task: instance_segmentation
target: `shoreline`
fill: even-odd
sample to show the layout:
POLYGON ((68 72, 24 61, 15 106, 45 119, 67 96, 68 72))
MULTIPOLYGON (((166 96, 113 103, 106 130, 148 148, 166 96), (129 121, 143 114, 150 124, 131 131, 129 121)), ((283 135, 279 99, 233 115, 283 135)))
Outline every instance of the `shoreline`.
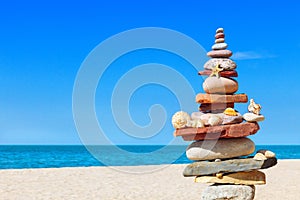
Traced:
MULTIPOLYGON (((124 171, 115 170, 111 167, 104 166, 82 167, 46 168, 16 169, 0 170, 0 199, 65 199, 143 199, 187 199, 196 198, 200 199, 201 193, 207 186, 208 184, 194 183, 194 177, 183 177, 182 172, 186 164, 173 164, 171 165, 123 166, 116 167, 124 171), (162 167, 159 169, 149 173, 143 173, 157 167, 162 167), (142 173, 138 174, 129 172, 137 172, 142 171, 142 173)), ((267 184, 256 186, 256 200, 264 199, 265 200, 294 199, 299 194, 298 189, 300 186, 300 159, 284 159, 278 161, 277 165, 271 168, 262 171, 267 174, 267 184)))
MULTIPOLYGON (((174 164, 165 164, 147 165, 131 165, 107 166, 79 166, 61 167, 53 167, 35 168, 14 168, 0 169, 0 173, 1 171, 18 170, 26 170, 51 169, 75 169, 98 168, 120 168, 125 167, 123 168, 130 167, 155 167, 159 166, 166 167, 176 165, 187 165, 191 163, 172 163, 174 164)), ((300 158, 298 159, 292 158, 294 159, 276 159, 281 162, 283 161, 284 162, 288 161, 295 162, 299 161, 299 165, 300 163, 300 158)), ((190 162, 192 163, 194 162, 190 162)))

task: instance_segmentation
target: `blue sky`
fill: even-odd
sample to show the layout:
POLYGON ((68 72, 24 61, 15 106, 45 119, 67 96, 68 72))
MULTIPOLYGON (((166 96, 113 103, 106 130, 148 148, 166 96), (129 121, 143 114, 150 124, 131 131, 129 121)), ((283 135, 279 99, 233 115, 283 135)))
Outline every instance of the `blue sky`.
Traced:
MULTIPOLYGON (((300 4, 296 1, 278 1, 272 3, 259 1, 245 1, 231 3, 222 1, 160 1, 86 1, 79 2, 63 1, 13 1, 1 2, 0 9, 0 81, 1 85, 0 100, 0 144, 81 144, 74 123, 72 113, 72 99, 73 85, 78 71, 85 58, 99 43, 115 34, 134 28, 147 27, 161 27, 175 30, 187 35, 209 50, 214 41, 214 33, 217 27, 224 27, 229 49, 234 52, 234 59, 238 65, 239 93, 246 93, 263 106, 262 112, 266 118, 257 134, 250 137, 258 144, 300 144, 298 125, 299 121, 299 76, 300 26, 299 14, 300 4)), ((202 80, 184 60, 164 52, 146 50, 131 53, 117 60, 105 73, 99 84, 95 98, 97 115, 108 131, 110 139, 117 144, 151 144, 166 143, 172 139, 172 126, 168 123, 173 113, 179 108, 175 96, 163 86, 147 85, 135 92, 130 101, 130 112, 136 124, 145 125, 149 124, 148 110, 151 105, 159 103, 165 106, 167 122, 160 133, 155 137, 144 140, 135 139, 124 134, 119 130, 111 119, 104 119, 112 112, 108 108, 111 92, 114 84, 122 74, 137 65, 154 62, 165 64, 185 74, 197 92, 202 92, 202 80)), ((246 112, 246 103, 236 107, 241 113, 246 112)), ((191 101, 197 111, 197 104, 191 101)))

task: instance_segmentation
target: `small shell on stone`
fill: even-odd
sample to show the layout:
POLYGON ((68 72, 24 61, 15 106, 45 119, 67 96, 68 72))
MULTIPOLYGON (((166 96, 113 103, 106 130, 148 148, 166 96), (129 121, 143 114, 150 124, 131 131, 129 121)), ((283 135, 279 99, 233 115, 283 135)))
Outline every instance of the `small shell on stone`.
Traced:
POLYGON ((173 127, 177 129, 186 127, 186 125, 191 119, 188 113, 182 111, 178 111, 180 112, 177 112, 173 115, 172 119, 172 123, 173 127))
POLYGON ((276 156, 277 155, 273 152, 271 151, 267 151, 266 150, 265 155, 267 158, 272 158, 276 156))
POLYGON ((222 124, 223 121, 221 117, 216 115, 212 115, 208 120, 208 124, 211 126, 216 126, 222 124))
POLYGON ((266 158, 272 158, 276 156, 277 155, 273 152, 269 150, 258 150, 257 153, 261 153, 265 155, 266 158))
POLYGON ((260 104, 256 104, 252 98, 250 101, 250 103, 248 107, 248 111, 253 113, 257 115, 261 114, 260 113, 261 108, 262 108, 260 104))
POLYGON ((217 178, 221 179, 223 177, 223 173, 217 173, 216 176, 217 178))
POLYGON ((199 119, 195 119, 193 120, 189 120, 186 125, 186 127, 200 128, 205 126, 204 125, 203 122, 199 119))
POLYGON ((230 116, 236 116, 239 114, 232 108, 226 108, 224 112, 223 113, 230 116))
POLYGON ((256 154, 253 158, 253 159, 258 160, 266 160, 267 158, 264 154, 260 153, 256 153, 256 154))
POLYGON ((221 159, 215 159, 215 162, 221 162, 221 159))

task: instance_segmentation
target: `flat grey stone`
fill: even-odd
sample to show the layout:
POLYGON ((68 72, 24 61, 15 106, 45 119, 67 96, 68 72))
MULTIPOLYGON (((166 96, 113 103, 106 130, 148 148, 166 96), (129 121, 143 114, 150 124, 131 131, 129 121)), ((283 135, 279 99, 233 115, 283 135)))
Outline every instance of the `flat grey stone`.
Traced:
POLYGON ((188 147, 186 151, 186 155, 188 159, 193 160, 209 160, 222 159, 238 157, 248 155, 254 152, 255 148, 255 145, 253 141, 248 138, 244 137, 244 138, 219 139, 217 140, 208 140, 198 141, 191 143, 188 147))
POLYGON ((186 166, 183 172, 184 177, 185 176, 193 176, 210 175, 218 173, 223 173, 238 172, 251 170, 260 169, 265 169, 273 166, 277 164, 277 160, 274 156, 274 158, 269 158, 265 160, 255 160, 252 158, 238 159, 234 159, 217 162, 213 162, 203 161, 195 162, 186 166))
POLYGON ((207 187, 203 192, 201 196, 201 200, 253 200, 255 195, 255 186, 239 185, 214 185, 207 187))

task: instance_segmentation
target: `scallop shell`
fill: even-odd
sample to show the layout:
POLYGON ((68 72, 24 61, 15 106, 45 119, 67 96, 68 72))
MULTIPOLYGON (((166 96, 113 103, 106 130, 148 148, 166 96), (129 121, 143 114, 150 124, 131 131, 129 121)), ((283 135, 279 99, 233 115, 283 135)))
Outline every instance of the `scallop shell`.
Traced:
POLYGON ((177 112, 172 116, 172 123, 173 127, 177 129, 186 127, 187 124, 190 120, 191 122, 191 119, 188 113, 181 111, 177 112))
POLYGON ((238 116, 238 113, 232 108, 226 108, 224 112, 223 113, 230 116, 238 116))

